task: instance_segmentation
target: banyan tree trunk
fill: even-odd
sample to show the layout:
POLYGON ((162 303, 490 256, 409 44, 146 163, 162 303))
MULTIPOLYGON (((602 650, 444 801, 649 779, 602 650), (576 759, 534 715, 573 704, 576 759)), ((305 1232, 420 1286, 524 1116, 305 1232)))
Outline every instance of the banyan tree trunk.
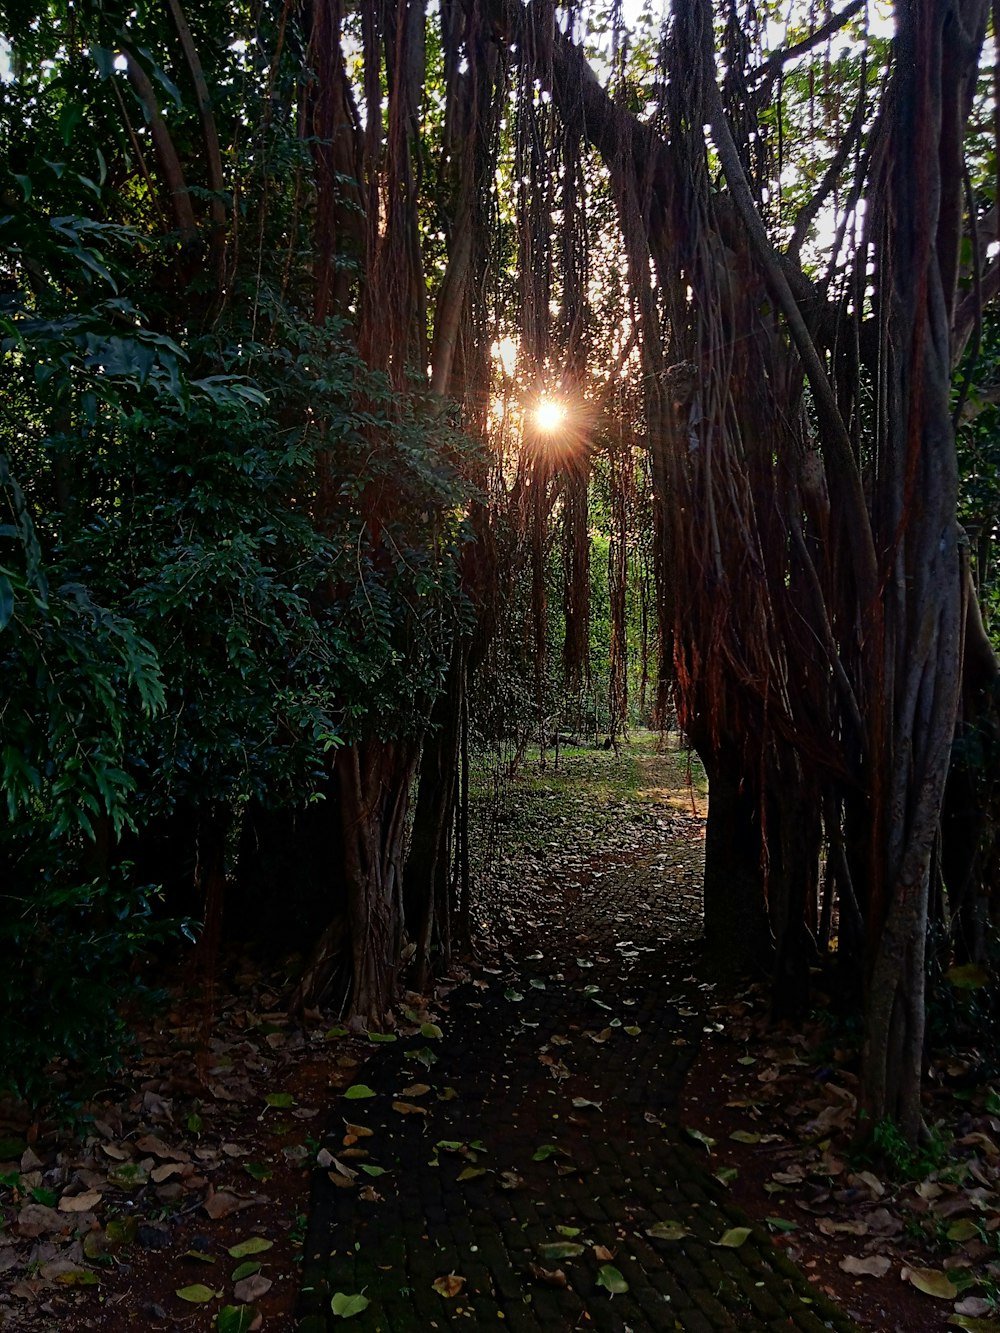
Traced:
POLYGON ((765 904, 762 865, 762 838, 760 796, 756 789, 743 780, 740 763, 706 753, 702 757, 709 780, 709 803, 706 833, 704 888, 704 923, 706 948, 714 963, 728 975, 766 972, 773 956, 773 945, 765 904))
POLYGON ((327 794, 340 825, 338 864, 330 866, 331 879, 337 888, 336 911, 314 950, 292 1003, 296 1011, 323 1001, 329 983, 341 962, 349 959, 351 986, 345 1010, 374 1026, 383 1023, 394 1000, 403 931, 402 872, 407 808, 415 763, 414 747, 407 742, 370 739, 342 749, 336 756, 327 794))
POLYGON ((434 703, 420 761, 418 793, 404 883, 406 933, 417 948, 414 957, 414 986, 423 990, 429 977, 432 954, 436 947, 441 963, 447 965, 451 947, 451 877, 453 857, 453 834, 458 790, 466 677, 467 642, 459 638, 454 645, 446 686, 434 703))

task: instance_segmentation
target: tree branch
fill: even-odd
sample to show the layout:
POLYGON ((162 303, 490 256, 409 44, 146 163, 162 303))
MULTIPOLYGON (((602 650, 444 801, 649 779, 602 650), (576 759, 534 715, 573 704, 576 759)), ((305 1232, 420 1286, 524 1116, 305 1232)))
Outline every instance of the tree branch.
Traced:
POLYGON ((217 295, 221 295, 224 282, 226 213, 223 200, 224 178, 218 135, 210 96, 202 65, 184 12, 178 0, 166 0, 194 83, 206 154, 206 170, 209 189, 212 193, 210 207, 212 223, 210 250, 217 295))
POLYGON ((807 37, 789 47, 779 49, 770 56, 748 78, 749 84, 775 76, 782 67, 789 61, 807 53, 843 27, 864 8, 868 0, 852 0, 843 10, 833 16, 807 37))
POLYGON ((151 81, 134 55, 126 46, 122 51, 126 62, 126 74, 143 108, 150 130, 159 168, 168 191, 174 219, 184 244, 189 244, 197 240, 198 230, 190 196, 179 157, 159 107, 151 81))

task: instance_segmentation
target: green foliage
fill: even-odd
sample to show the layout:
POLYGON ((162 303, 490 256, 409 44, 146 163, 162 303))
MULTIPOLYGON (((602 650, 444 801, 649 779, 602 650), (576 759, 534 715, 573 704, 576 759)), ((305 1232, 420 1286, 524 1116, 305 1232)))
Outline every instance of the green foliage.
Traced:
POLYGON ((308 803, 327 784, 333 749, 362 737, 420 736, 448 664, 453 636, 469 622, 460 576, 470 447, 440 403, 416 387, 402 394, 361 360, 346 325, 311 321, 310 221, 302 215, 296 177, 311 169, 312 150, 292 115, 304 52, 296 25, 282 22, 280 67, 269 15, 255 33, 249 12, 189 8, 188 19, 206 71, 220 143, 241 143, 239 158, 226 159, 227 288, 224 308, 212 305, 201 240, 180 242, 144 124, 146 108, 114 55, 127 48, 164 109, 198 223, 210 223, 209 179, 192 79, 166 10, 121 11, 108 4, 41 10, 0 3, 0 31, 12 38, 14 78, 5 85, 0 124, 7 150, 0 168, 0 695, 0 878, 10 899, 0 942, 0 1084, 31 1094, 44 1089, 47 1060, 106 1064, 124 1032, 118 1006, 138 959, 169 931, 152 910, 157 888, 135 884, 120 839, 141 849, 146 831, 178 811, 308 803))
POLYGON ((49 1062, 69 1060, 94 1072, 115 1067, 128 1033, 122 1011, 123 995, 136 999, 151 994, 140 971, 150 947, 173 935, 178 925, 153 916, 153 891, 137 890, 123 881, 60 882, 57 867, 26 848, 17 864, 19 891, 4 895, 0 917, 0 1010, 5 1016, 0 1028, 0 1090, 38 1102, 51 1100, 54 1092, 72 1102, 76 1094, 61 1078, 54 1087, 49 1062))
POLYGON ((879 1163, 885 1167, 895 1179, 906 1181, 919 1181, 927 1177, 931 1172, 939 1170, 948 1160, 950 1143, 936 1127, 928 1132, 927 1140, 915 1146, 908 1142, 897 1125, 886 1118, 875 1124, 872 1131, 871 1142, 879 1163))

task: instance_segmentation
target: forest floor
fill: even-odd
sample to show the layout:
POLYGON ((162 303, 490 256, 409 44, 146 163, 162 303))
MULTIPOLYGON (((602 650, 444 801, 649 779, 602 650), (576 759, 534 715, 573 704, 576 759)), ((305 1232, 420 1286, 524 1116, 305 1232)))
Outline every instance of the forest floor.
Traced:
POLYGON ((858 1158, 848 1139, 857 1053, 850 1034, 820 1006, 803 1033, 769 1030, 760 987, 724 988, 705 972, 698 945, 705 792, 683 756, 644 736, 622 753, 573 749, 540 773, 535 762, 487 803, 499 821, 480 825, 491 856, 478 876, 478 958, 441 980, 433 996, 408 995, 393 1033, 368 1037, 317 1013, 304 1028, 291 1025, 283 1008, 291 976, 232 959, 209 987, 179 986, 169 1009, 142 1031, 135 1057, 115 1083, 94 1093, 74 1129, 37 1121, 17 1106, 0 1107, 0 1326, 8 1333, 245 1330, 324 1329, 356 1314, 358 1329, 419 1330, 459 1323, 531 1329, 683 1330, 865 1328, 925 1333, 952 1327, 998 1331, 1000 1103, 969 1079, 969 1053, 945 1052, 928 1091, 928 1120, 938 1124, 936 1149, 917 1157, 890 1143, 881 1162, 858 1158))

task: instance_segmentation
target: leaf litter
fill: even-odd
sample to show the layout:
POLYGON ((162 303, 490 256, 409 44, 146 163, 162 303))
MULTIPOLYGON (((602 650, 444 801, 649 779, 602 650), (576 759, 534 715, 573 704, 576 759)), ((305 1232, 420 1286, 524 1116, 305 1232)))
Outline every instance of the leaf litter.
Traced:
POLYGON ((809 1022, 801 1034, 778 1034, 768 1029, 763 988, 754 985, 739 993, 718 998, 713 1011, 725 1030, 711 1028, 703 1079, 721 1083, 713 1106, 698 1096, 698 1073, 685 1090, 686 1133, 724 1162, 715 1174, 738 1191, 738 1203, 763 1223, 777 1203, 795 1218, 795 1227, 777 1229, 772 1241, 812 1274, 822 1289, 864 1322, 879 1327, 886 1279, 894 1279, 893 1309, 914 1333, 950 1326, 976 1328, 976 1321, 1000 1333, 1000 1302, 996 1297, 1000 1246, 1000 1096, 985 1080, 978 1086, 971 1077, 976 1053, 938 1056, 926 1081, 924 1117, 933 1134, 926 1149, 909 1150, 891 1138, 862 1152, 853 1141, 857 1112, 857 1051, 831 1037, 832 1024, 824 1013, 809 1022))
MULTIPOLYGON (((294 1023, 282 1009, 284 977, 272 977, 246 961, 233 960, 232 980, 217 985, 210 1025, 203 1001, 178 988, 165 1011, 140 1029, 133 1062, 91 1102, 83 1102, 75 1124, 35 1118, 26 1107, 9 1100, 0 1102, 0 1275, 14 1303, 8 1312, 9 1326, 28 1333, 53 1325, 112 1331, 128 1321, 145 1328, 204 1305, 219 1333, 251 1333, 263 1316, 291 1318, 295 1283, 275 1280, 275 1274, 294 1272, 294 1257, 302 1239, 301 1227, 289 1233, 297 1214, 305 1213, 307 1184, 300 1165, 308 1156, 307 1125, 319 1108, 351 1085, 351 1074, 368 1056, 367 1039, 330 1025, 330 1016, 315 1012, 294 1023), (209 1283, 192 1281, 193 1266, 213 1275, 209 1283)), ((370 1132, 362 1125, 350 1124, 354 1143, 370 1132)))

